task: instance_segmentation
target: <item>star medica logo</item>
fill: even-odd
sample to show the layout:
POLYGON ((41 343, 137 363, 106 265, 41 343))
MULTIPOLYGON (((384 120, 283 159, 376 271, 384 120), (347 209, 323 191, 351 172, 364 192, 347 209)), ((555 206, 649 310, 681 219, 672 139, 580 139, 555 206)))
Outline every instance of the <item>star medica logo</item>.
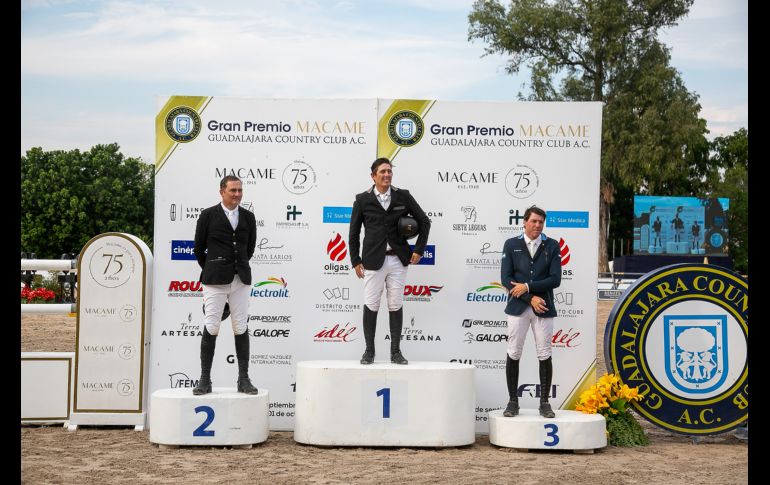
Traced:
POLYGON ((615 373, 629 386, 638 388, 643 400, 632 403, 638 413, 653 423, 669 431, 690 435, 708 435, 728 432, 748 420, 748 371, 747 352, 748 330, 748 283, 742 276, 720 267, 703 264, 678 264, 660 268, 644 276, 628 289, 612 310, 605 331, 605 356, 609 371, 615 373))
POLYGON ((268 279, 254 284, 250 294, 251 297, 260 298, 289 298, 289 291, 287 288, 288 284, 284 278, 270 277, 268 279))

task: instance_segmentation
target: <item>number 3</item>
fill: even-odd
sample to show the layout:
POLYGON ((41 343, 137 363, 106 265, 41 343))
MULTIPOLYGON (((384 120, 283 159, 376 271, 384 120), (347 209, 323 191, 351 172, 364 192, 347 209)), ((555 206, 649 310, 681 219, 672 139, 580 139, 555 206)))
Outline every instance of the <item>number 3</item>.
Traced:
POLYGON ((558 430, 558 426, 554 424, 544 424, 544 428, 548 431, 546 436, 554 439, 550 442, 546 441, 544 443, 545 446, 554 446, 558 444, 560 440, 557 434, 558 430))

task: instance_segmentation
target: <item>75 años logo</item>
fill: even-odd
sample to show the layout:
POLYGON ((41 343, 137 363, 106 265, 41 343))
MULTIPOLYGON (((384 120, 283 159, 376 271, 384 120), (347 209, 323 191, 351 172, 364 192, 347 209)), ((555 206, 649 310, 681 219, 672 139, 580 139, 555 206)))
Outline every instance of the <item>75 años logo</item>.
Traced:
POLYGON ((748 282, 739 275, 723 268, 704 264, 678 264, 657 269, 637 281, 614 306, 605 329, 605 356, 609 371, 618 374, 623 382, 633 387, 638 386, 643 399, 632 403, 638 412, 653 423, 670 431, 692 435, 706 435, 726 432, 735 428, 748 418, 748 373, 747 352, 748 330, 748 282))

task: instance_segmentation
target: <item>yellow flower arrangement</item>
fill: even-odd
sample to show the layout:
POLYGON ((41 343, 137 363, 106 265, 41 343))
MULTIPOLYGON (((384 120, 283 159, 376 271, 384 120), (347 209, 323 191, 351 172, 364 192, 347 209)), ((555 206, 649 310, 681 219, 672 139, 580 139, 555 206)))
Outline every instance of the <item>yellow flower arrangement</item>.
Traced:
POLYGON ((628 406, 631 401, 639 401, 643 398, 638 392, 638 387, 632 388, 620 381, 619 377, 614 374, 608 373, 599 378, 598 382, 581 394, 575 409, 588 414, 602 414, 606 419, 607 432, 610 444, 617 446, 633 446, 650 444, 648 439, 635 419, 628 411, 628 406))
POLYGON ((626 412, 627 407, 629 402, 633 400, 639 401, 642 397, 638 393, 638 388, 631 388, 620 381, 619 377, 614 374, 610 373, 604 375, 589 389, 583 392, 580 397, 575 409, 588 414, 594 414, 599 413, 605 416, 626 412))

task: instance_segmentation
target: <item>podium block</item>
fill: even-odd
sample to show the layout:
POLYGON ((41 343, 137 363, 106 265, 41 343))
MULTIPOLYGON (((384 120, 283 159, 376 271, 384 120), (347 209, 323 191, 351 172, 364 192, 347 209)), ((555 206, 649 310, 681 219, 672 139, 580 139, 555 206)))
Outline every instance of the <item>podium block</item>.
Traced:
POLYGON ((678 242, 668 241, 666 244, 666 252, 669 254, 680 254, 685 255, 689 253, 691 247, 691 243, 687 242, 678 242))
POLYGON ((212 393, 196 397, 189 388, 175 389, 161 389, 154 392, 151 397, 150 416, 150 442, 162 445, 190 445, 223 446, 248 445, 264 442, 269 435, 268 416, 269 394, 267 390, 260 390, 258 395, 250 395, 236 392, 235 388, 215 388, 212 393))
POLYGON ((521 409, 519 415, 515 417, 504 417, 502 409, 489 411, 489 435, 490 443, 503 447, 523 449, 578 450, 591 450, 606 447, 607 443, 605 418, 598 414, 586 414, 581 412, 568 410, 554 410, 556 417, 549 419, 541 417, 537 409, 521 409))
POLYGON ((466 364, 435 362, 411 362, 406 366, 380 362, 369 365, 362 365, 355 361, 306 361, 297 363, 294 440, 300 443, 331 446, 383 446, 446 447, 467 445, 475 442, 475 405, 474 366, 466 364))

